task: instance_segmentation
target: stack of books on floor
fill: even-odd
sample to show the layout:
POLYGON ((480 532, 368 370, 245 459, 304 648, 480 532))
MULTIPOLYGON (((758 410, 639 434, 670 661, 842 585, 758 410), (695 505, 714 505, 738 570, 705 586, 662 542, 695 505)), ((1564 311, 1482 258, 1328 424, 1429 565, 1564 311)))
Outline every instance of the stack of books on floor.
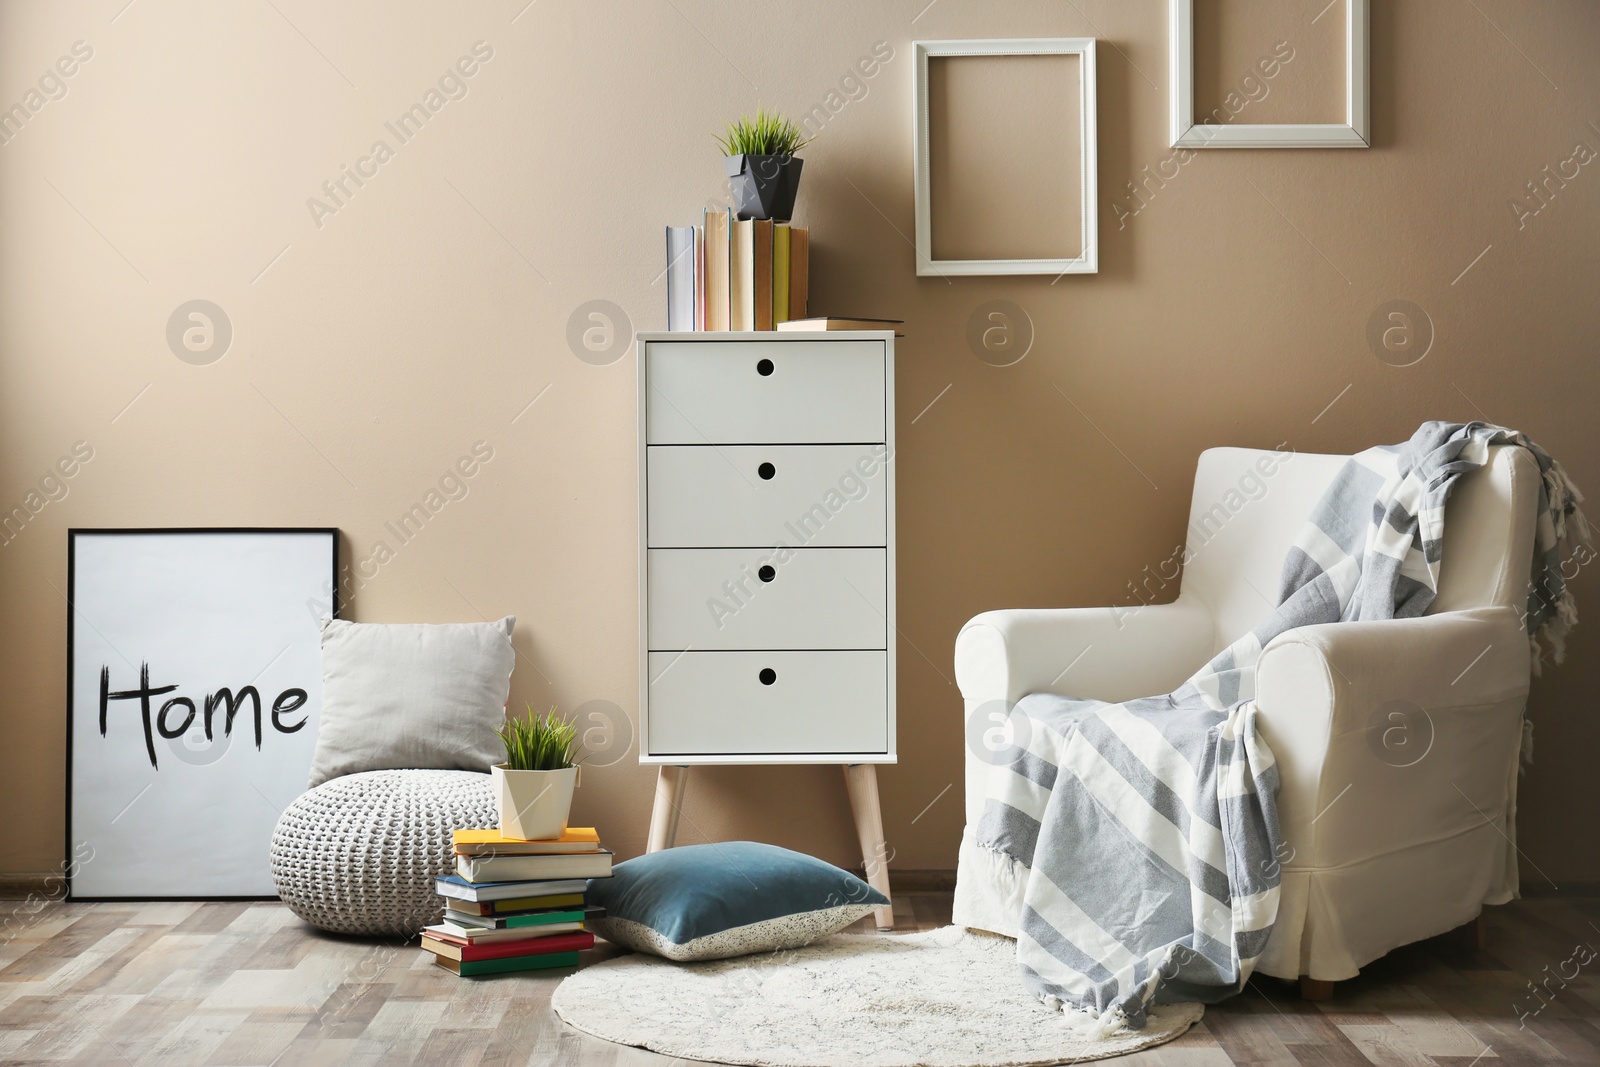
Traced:
POLYGON ((421 947, 434 955, 434 963, 459 975, 472 976, 578 966, 580 952, 593 947, 594 937, 585 927, 586 921, 604 915, 600 908, 586 904, 587 880, 611 875, 612 853, 601 846, 594 828, 571 828, 560 839, 533 841, 505 838, 496 829, 467 829, 454 831, 456 874, 438 879, 436 889, 446 902, 444 921, 423 931, 421 947))
POLYGON ((751 331, 775 329, 780 322, 806 318, 808 297, 809 229, 771 220, 737 220, 728 209, 706 210, 702 226, 666 227, 668 331, 751 331))

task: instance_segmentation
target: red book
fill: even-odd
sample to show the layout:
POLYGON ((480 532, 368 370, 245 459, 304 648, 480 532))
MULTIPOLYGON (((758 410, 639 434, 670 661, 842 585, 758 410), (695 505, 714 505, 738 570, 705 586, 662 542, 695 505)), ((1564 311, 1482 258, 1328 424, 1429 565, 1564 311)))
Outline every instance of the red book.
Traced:
POLYGON ((472 961, 579 951, 592 948, 594 941, 593 933, 579 932, 475 945, 465 944, 457 940, 430 933, 422 937, 422 948, 444 957, 462 961, 472 961))

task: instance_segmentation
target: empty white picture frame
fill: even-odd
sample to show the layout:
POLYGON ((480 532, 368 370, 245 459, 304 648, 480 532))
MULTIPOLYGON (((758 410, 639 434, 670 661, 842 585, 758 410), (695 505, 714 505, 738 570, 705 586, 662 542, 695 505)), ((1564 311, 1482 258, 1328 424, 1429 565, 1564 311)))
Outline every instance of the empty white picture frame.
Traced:
POLYGON ((916 268, 920 276, 1096 273, 1098 269, 1096 75, 1094 38, 1047 38, 914 41, 916 268), (993 120, 977 125, 951 97, 960 91, 960 78, 939 78, 934 64, 970 57, 1066 57, 1072 61, 1061 69, 1075 72, 1075 80, 1061 97, 1004 100, 1013 115, 989 113, 993 120), (992 252, 975 248, 970 240, 952 239, 951 231, 968 228, 971 214, 996 219, 1017 231, 992 234, 992 252), (1062 144, 1047 139, 1006 136, 1003 131, 1010 121, 1065 132, 1062 144), (974 176, 1006 182, 991 196, 976 195, 974 176), (960 129, 943 129, 929 117, 936 110, 960 129), (969 152, 953 152, 965 138, 969 152), (970 150, 987 139, 984 151, 970 150))
POLYGON ((1173 148, 1264 148, 1369 147, 1369 0, 1344 0, 1345 26, 1345 121, 1341 123, 1196 123, 1194 113, 1194 0, 1170 0, 1170 115, 1173 148))

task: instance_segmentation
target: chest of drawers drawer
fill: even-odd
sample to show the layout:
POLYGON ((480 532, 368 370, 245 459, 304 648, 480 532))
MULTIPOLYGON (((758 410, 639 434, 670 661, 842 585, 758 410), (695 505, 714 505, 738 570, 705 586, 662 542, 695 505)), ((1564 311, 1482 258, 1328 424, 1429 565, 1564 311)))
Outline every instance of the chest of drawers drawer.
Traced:
POLYGON ((892 341, 888 335, 656 334, 639 340, 640 604, 640 761, 681 765, 696 763, 892 762, 895 757, 894 446, 892 341))
POLYGON ((651 549, 647 556, 648 646, 650 651, 812 649, 887 649, 887 550, 873 549, 651 549))
POLYGON ((878 753, 886 751, 888 666, 886 652, 855 651, 691 652, 679 653, 652 652, 648 655, 650 710, 647 743, 650 752, 663 756, 762 754, 791 756, 878 753))
POLYGON ((887 540, 886 445, 650 446, 646 451, 647 547, 766 547, 779 545, 818 547, 886 546, 887 540))
POLYGON ((645 401, 647 444, 717 444, 883 442, 885 437, 885 349, 882 342, 801 341, 689 342, 646 344, 647 386, 645 401))

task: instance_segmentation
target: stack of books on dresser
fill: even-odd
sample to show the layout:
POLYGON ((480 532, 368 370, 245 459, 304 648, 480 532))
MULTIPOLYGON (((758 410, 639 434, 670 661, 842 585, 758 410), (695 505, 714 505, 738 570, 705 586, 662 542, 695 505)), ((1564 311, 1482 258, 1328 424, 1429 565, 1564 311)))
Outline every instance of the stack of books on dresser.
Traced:
POLYGON ((559 839, 534 841, 506 838, 493 828, 454 831, 456 874, 438 879, 436 889, 445 902, 444 921, 424 929, 421 948, 433 954, 435 963, 459 975, 470 976, 578 966, 578 953, 593 947, 594 940, 585 923, 602 915, 600 908, 586 904, 587 880, 611 875, 612 852, 603 848, 593 828, 571 828, 559 839))
POLYGON ((762 331, 775 329, 780 322, 806 318, 809 286, 809 229, 771 220, 737 220, 729 209, 706 210, 701 226, 666 227, 668 326, 669 331, 762 331))

